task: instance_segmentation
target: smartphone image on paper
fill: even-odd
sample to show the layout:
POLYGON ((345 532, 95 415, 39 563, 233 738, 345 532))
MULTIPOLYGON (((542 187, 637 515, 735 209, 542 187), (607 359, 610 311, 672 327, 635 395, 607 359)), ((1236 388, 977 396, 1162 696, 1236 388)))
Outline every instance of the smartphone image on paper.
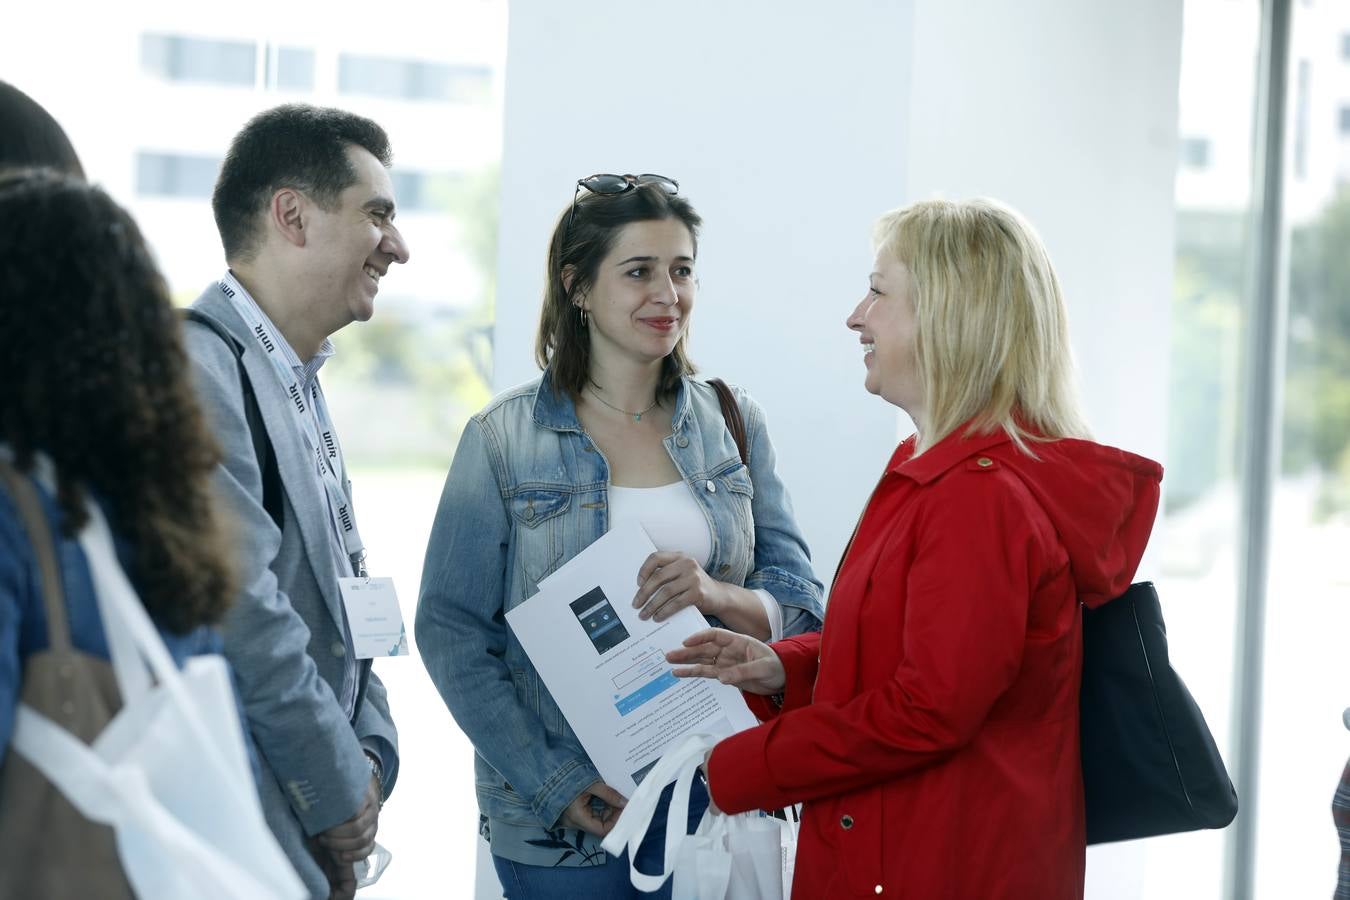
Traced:
POLYGON ((596 587, 569 604, 585 632, 595 647, 598 653, 602 654, 623 642, 630 636, 606 596, 600 588, 596 587))

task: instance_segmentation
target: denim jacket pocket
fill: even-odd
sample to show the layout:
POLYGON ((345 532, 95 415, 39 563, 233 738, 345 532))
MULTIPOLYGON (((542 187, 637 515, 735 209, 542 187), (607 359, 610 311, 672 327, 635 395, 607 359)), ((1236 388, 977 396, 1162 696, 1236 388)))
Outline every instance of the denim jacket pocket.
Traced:
POLYGON ((531 529, 535 529, 567 510, 572 495, 568 491, 551 489, 524 489, 515 493, 510 500, 510 510, 518 525, 531 529))
MULTIPOLYGON (((755 535, 754 531, 755 525, 753 507, 754 487, 748 468, 738 461, 733 465, 715 476, 715 480, 726 492, 725 496, 729 499, 729 511, 737 529, 745 543, 745 555, 749 561, 754 559, 755 535)), ((752 562, 749 569, 753 569, 752 562)))
POLYGON ((548 489, 528 488, 519 491, 509 498, 508 505, 515 535, 517 559, 525 577, 525 597, 532 594, 540 581, 557 566, 564 551, 563 529, 566 521, 564 514, 569 507, 572 497, 569 491, 548 489))
POLYGON ((718 480, 729 490, 753 499, 754 495, 753 483, 746 465, 741 464, 736 467, 729 469, 718 476, 718 480))

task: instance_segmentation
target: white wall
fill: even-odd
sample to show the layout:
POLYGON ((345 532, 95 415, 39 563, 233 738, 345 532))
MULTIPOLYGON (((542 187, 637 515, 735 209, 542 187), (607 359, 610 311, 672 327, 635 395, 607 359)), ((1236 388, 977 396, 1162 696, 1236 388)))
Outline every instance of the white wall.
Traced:
MULTIPOLYGON (((1173 250, 1173 198, 1181 13, 1173 2, 977 2, 837 0, 824 4, 690 0, 677 6, 628 4, 611 0, 514 0, 508 40, 495 384, 500 389, 535 376, 531 351, 549 229, 578 177, 595 172, 659 172, 677 178, 707 221, 699 262, 702 283, 692 351, 704 370, 746 385, 766 408, 781 464, 821 577, 828 580, 848 533, 904 422, 902 415, 864 392, 858 343, 842 322, 866 286, 871 222, 883 211, 927 196, 995 196, 1023 210, 1044 236, 1066 291, 1087 409, 1100 439, 1162 459, 1165 444, 1167 348, 1173 250)), ((1090 897, 1139 897, 1130 867, 1140 862, 1143 844, 1090 855, 1090 897)))
POLYGON ((1161 459, 1165 448, 1166 369, 1173 252, 1173 199, 1181 25, 1180 5, 1168 0, 1135 3, 983 0, 955 3, 921 0, 917 5, 907 182, 909 198, 994 196, 1020 209, 1041 232, 1064 288, 1088 416, 1099 439, 1161 459))
POLYGON ((870 263, 869 228, 877 212, 903 201, 910 4, 850 2, 817 5, 691 0, 676 7, 595 0, 558 4, 542 0, 517 0, 511 7, 505 97, 495 385, 502 389, 538 374, 531 357, 548 239, 556 216, 570 201, 577 178, 596 172, 657 172, 675 177, 706 221, 698 262, 702 285, 694 318, 692 354, 703 371, 746 386, 765 408, 787 482, 819 572, 828 579, 856 516, 895 441, 896 414, 861 389, 863 366, 856 339, 842 324, 864 288, 870 263))

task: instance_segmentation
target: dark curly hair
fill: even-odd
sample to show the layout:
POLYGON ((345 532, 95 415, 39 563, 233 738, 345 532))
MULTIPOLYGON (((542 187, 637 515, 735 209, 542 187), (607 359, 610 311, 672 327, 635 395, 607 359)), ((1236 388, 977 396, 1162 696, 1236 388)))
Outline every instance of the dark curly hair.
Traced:
MULTIPOLYGON (((560 214, 550 241, 544 297, 536 336, 535 359, 540 369, 551 369, 551 382, 554 392, 565 391, 575 399, 581 393, 589 377, 590 355, 589 333, 575 308, 574 299, 587 293, 594 285, 600 266, 624 227, 635 222, 677 219, 689 230, 695 256, 702 220, 688 200, 649 182, 619 194, 583 194, 576 201, 569 227, 570 206, 560 214), (564 284, 563 271, 570 266, 576 271, 569 287, 564 284)), ((681 377, 697 371, 687 353, 687 332, 663 361, 658 391, 665 396, 673 392, 681 377)))
POLYGON ((391 163, 390 143, 384 130, 372 120, 343 110, 288 103, 265 111, 248 121, 231 143, 213 190, 212 208, 227 260, 247 260, 258 250, 258 217, 277 190, 288 187, 303 192, 328 212, 336 208, 341 193, 359 178, 346 153, 348 146, 365 148, 387 168, 391 163))
POLYGON ((39 451, 52 459, 58 477, 57 501, 64 515, 66 533, 73 536, 86 522, 85 492, 98 496, 115 533, 131 547, 133 560, 128 572, 152 618, 173 632, 184 633, 201 624, 220 621, 234 588, 224 525, 212 502, 209 480, 221 453, 208 435, 191 386, 187 359, 180 338, 180 323, 164 283, 132 218, 100 189, 51 171, 31 170, 0 176, 0 334, 5 334, 6 350, 0 357, 0 440, 11 445, 18 468, 30 471, 39 451))

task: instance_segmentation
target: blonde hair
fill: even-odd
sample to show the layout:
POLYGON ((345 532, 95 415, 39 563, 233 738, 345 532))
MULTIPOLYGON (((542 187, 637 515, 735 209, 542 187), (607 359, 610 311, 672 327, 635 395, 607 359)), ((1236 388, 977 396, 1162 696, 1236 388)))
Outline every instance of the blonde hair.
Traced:
POLYGON ((1065 307, 1058 280, 1039 236, 1019 214, 994 200, 978 199, 961 202, 926 200, 883 215, 874 228, 874 242, 879 253, 889 253, 909 269, 916 316, 916 357, 923 399, 924 419, 915 453, 919 455, 969 421, 968 435, 1004 430, 1021 451, 1033 456, 1029 441, 1089 437, 1077 398, 1065 307))

